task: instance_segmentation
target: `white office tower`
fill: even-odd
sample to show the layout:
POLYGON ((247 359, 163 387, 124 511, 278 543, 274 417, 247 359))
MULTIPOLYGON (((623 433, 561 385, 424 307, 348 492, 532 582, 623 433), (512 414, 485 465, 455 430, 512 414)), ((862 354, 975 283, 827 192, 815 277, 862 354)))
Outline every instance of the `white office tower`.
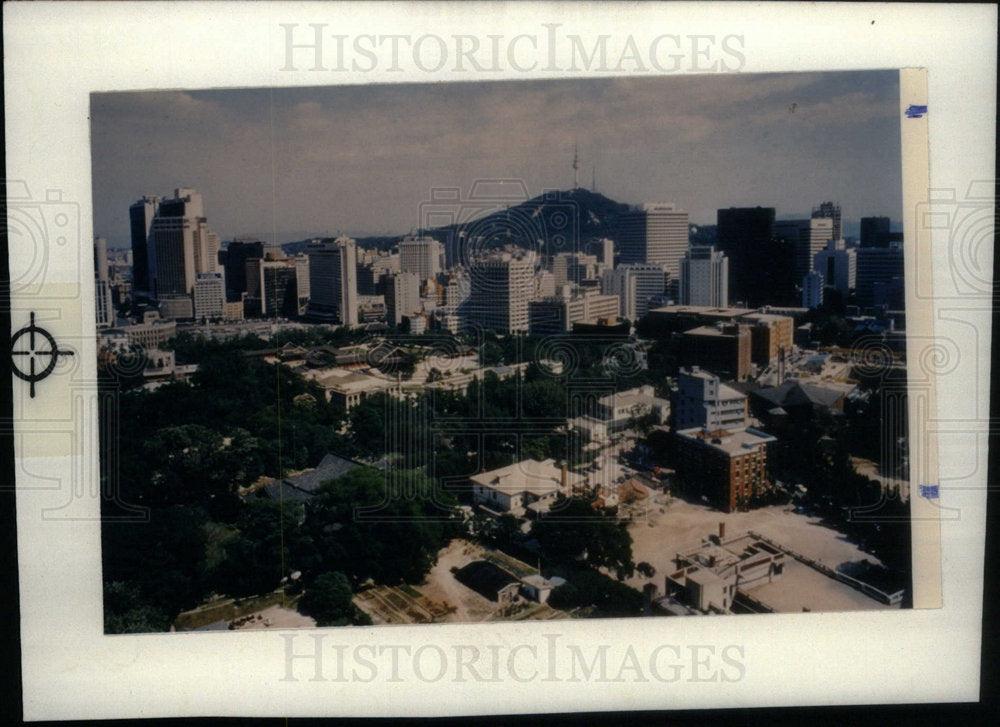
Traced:
POLYGON ((385 296, 386 316, 388 322, 392 325, 399 325, 404 318, 413 316, 421 310, 420 287, 420 278, 414 273, 405 272, 394 275, 386 287, 385 296))
POLYGON ((112 326, 115 321, 115 314, 111 289, 109 280, 95 279, 95 296, 96 324, 97 328, 107 328, 112 326))
POLYGON ((741 429, 747 425, 747 396, 721 382, 718 376, 694 366, 689 370, 682 368, 679 373, 677 393, 675 397, 673 411, 675 432, 695 427, 706 427, 711 431, 741 429))
POLYGON ((811 218, 827 218, 831 220, 832 226, 832 239, 837 240, 841 239, 842 235, 841 216, 841 206, 831 201, 826 201, 813 208, 811 218))
POLYGON ((602 276, 601 291, 605 294, 618 296, 620 301, 620 316, 634 323, 649 312, 651 301, 663 295, 666 283, 666 276, 662 265, 631 263, 621 265, 613 271, 606 271, 602 276))
POLYGON ((857 257, 857 250, 853 248, 847 250, 845 240, 830 240, 826 248, 815 255, 813 263, 813 270, 821 274, 827 286, 835 288, 845 299, 855 287, 856 281, 857 257))
POLYGON ((202 197, 192 189, 177 188, 172 199, 162 199, 150 226, 151 254, 155 294, 159 298, 188 296, 192 293, 197 274, 202 273, 218 273, 218 235, 209 230, 203 211, 202 197))
POLYGON ((309 316, 319 320, 335 321, 348 326, 358 326, 357 249, 355 240, 342 235, 332 242, 311 243, 307 249, 309 260, 309 278, 310 298, 308 310, 309 316))
POLYGON ((94 250, 95 279, 109 281, 109 269, 107 253, 107 244, 105 238, 101 237, 95 237, 94 250))
POLYGON ((556 279, 552 272, 545 270, 541 270, 534 276, 534 289, 533 300, 540 300, 545 298, 554 296, 556 293, 556 279))
POLYGON ((553 258, 552 272, 557 287, 568 283, 578 284, 585 280, 597 279, 598 261, 596 256, 588 254, 568 252, 556 254, 553 258))
POLYGON ((679 275, 680 261, 689 247, 689 232, 688 213, 672 203, 646 203, 641 209, 622 215, 619 221, 618 247, 620 264, 643 263, 661 265, 674 280, 679 275))
POLYGON ((194 287, 194 318, 199 319, 213 319, 223 317, 225 302, 225 283, 222 275, 218 273, 203 273, 197 275, 194 287))
POLYGON ((96 324, 98 328, 106 328, 114 325, 115 319, 111 289, 109 280, 106 242, 105 238, 97 237, 94 243, 95 273, 95 294, 96 324))
POLYGON ((296 283, 300 309, 304 308, 310 298, 309 275, 309 258, 307 254, 300 253, 294 257, 296 273, 296 283))
POLYGON ((824 249, 833 237, 834 220, 830 218, 819 217, 817 218, 790 220, 782 220, 774 222, 774 235, 776 239, 793 243, 795 247, 795 278, 800 281, 812 268, 812 263, 816 254, 824 249))
POLYGON ((441 263, 441 258, 443 254, 443 246, 435 239, 428 237, 405 236, 399 245, 399 267, 401 272, 416 274, 421 283, 436 276, 442 270, 441 263))
POLYGON ((534 263, 531 258, 515 256, 509 253, 501 253, 472 263, 469 272, 471 280, 469 307, 471 322, 484 328, 502 333, 520 333, 528 331, 528 305, 534 292, 534 263))
POLYGON ((444 306, 447 314, 458 314, 461 308, 469 299, 471 292, 471 287, 469 278, 463 271, 458 271, 449 275, 444 294, 444 306))
POLYGON ((679 298, 682 305, 723 307, 728 305, 728 260, 724 253, 715 250, 710 246, 692 246, 681 261, 679 287, 679 298))
POLYGON ((823 305, 825 283, 824 276, 820 273, 814 270, 802 278, 802 306, 808 308, 817 308, 823 305))
POLYGON ((615 248, 614 241, 608 238, 604 238, 597 243, 600 249, 600 261, 605 268, 606 269, 613 269, 615 265, 615 248))

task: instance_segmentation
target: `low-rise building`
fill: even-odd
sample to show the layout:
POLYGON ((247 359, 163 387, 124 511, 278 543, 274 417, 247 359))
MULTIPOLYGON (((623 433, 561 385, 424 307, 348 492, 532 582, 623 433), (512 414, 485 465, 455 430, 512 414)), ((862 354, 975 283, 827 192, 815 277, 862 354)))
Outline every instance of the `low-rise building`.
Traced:
POLYGON ((752 313, 741 317, 739 321, 749 323, 751 335, 751 362, 763 367, 776 363, 780 356, 791 353, 793 344, 794 328, 794 319, 788 316, 783 316, 765 313, 752 313))
POLYGON ((615 434, 635 426, 640 419, 652 413, 657 424, 666 424, 670 411, 670 404, 669 400, 656 396, 654 388, 649 384, 633 389, 604 396, 597 401, 593 414, 572 418, 568 423, 570 427, 591 441, 602 442, 615 434))
POLYGON ((747 425, 748 406, 747 397, 744 393, 722 383, 719 377, 696 366, 689 369, 681 369, 678 378, 678 388, 675 399, 673 427, 675 431, 706 426, 712 429, 733 429, 742 428, 747 425))
POLYGON ((788 559, 785 553, 760 539, 745 533, 728 539, 724 535, 724 528, 720 523, 720 535, 704 538, 700 546, 678 553, 675 558, 677 569, 665 577, 666 598, 677 601, 701 613, 730 613, 739 591, 781 579, 788 559))
POLYGON ((568 471, 565 464, 560 467, 551 458, 541 462, 529 459, 502 468, 474 475, 470 478, 474 502, 486 511, 495 514, 509 513, 517 517, 523 517, 529 513, 536 515, 546 511, 559 493, 570 494, 576 488, 586 486, 587 480, 583 475, 568 471))
POLYGON ((676 431, 677 475, 696 495, 704 497, 717 508, 727 513, 749 508, 753 500, 766 492, 771 486, 768 462, 768 445, 776 441, 775 437, 750 427, 732 430, 696 428, 676 431))
POLYGON ((712 326, 701 326, 681 333, 680 358, 681 365, 690 367, 697 366, 722 376, 740 381, 751 375, 751 327, 747 325, 717 323, 712 326))
POLYGON ((348 411, 368 397, 381 392, 387 392, 395 386, 395 382, 379 377, 355 371, 339 368, 334 368, 315 371, 308 371, 303 375, 313 380, 324 389, 328 401, 338 404, 348 411))

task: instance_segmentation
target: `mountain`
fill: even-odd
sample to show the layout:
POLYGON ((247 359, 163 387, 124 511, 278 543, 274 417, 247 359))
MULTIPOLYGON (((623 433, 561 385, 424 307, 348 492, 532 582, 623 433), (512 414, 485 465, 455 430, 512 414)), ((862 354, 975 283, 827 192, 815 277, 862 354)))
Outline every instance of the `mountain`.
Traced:
MULTIPOLYGON (((508 205, 502 199, 449 203, 446 213, 463 221, 444 226, 421 230, 421 234, 435 238, 451 247, 462 237, 482 248, 500 247, 510 244, 526 247, 535 247, 544 240, 547 254, 573 249, 573 240, 577 239, 582 249, 590 241, 614 236, 620 216, 631 209, 630 205, 614 201, 603 195, 581 188, 563 191, 551 191, 519 203, 508 205)), ((357 238, 358 245, 366 248, 391 249, 404 237, 400 235, 357 238)), ((282 244, 286 253, 293 254, 304 251, 310 240, 282 244)))
POLYGON ((497 247, 510 244, 526 247, 536 247, 541 240, 545 243, 547 255, 571 249, 575 239, 582 246, 591 241, 615 235, 621 216, 632 209, 629 205, 614 201, 601 194, 581 188, 562 191, 552 191, 512 206, 506 207, 468 221, 430 230, 426 232, 444 242, 462 232, 466 239, 476 241, 484 247, 497 247))

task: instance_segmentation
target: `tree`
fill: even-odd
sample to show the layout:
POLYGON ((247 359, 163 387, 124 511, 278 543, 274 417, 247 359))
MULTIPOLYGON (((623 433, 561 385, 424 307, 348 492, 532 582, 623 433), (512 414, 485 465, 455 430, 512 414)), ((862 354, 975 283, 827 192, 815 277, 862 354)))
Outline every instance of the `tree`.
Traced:
MULTIPOLYGON (((128 586, 112 589, 112 596, 121 596, 120 600, 113 603, 112 613, 122 616, 135 609, 138 601, 132 598, 136 592, 141 595, 141 600, 153 609, 153 614, 162 614, 168 624, 180 611, 194 606, 206 594, 208 581, 205 576, 206 537, 204 527, 207 517, 202 509, 175 505, 150 509, 148 521, 136 522, 109 520, 102 524, 102 540, 103 579, 106 584, 121 582, 128 586)), ((158 615, 152 622, 163 625, 158 615)))
POLYGON ((421 471, 401 470, 388 474, 369 467, 359 467, 334 480, 324 483, 307 505, 304 526, 306 537, 301 544, 301 552, 297 560, 307 570, 315 573, 341 571, 356 585, 370 578, 376 582, 394 585, 404 582, 419 583, 435 562, 439 549, 458 532, 458 520, 453 498, 438 487, 421 471))
POLYGON ((350 425, 350 440, 367 456, 376 458, 385 454, 385 423, 388 401, 385 394, 375 394, 364 399, 350 410, 348 417, 350 425))
POLYGON ((567 582, 553 590, 547 603, 553 607, 562 609, 592 607, 596 609, 595 615, 602 617, 624 617, 641 615, 642 609, 642 593, 589 568, 571 570, 566 573, 567 582))
POLYGON ((169 630, 170 620, 163 610, 148 601, 136 584, 120 581, 104 583, 104 629, 106 634, 141 633, 163 632, 169 630))
POLYGON ((275 589, 285 574, 293 569, 292 554, 300 537, 301 505, 258 499, 246 503, 237 523, 239 534, 225 545, 226 557, 216 570, 214 579, 225 593, 234 597, 243 597, 267 593, 275 589))
POLYGON ((557 564, 572 565, 582 561, 595 568, 605 567, 614 570, 619 580, 628 577, 634 572, 631 547, 632 541, 631 536, 625 528, 595 509, 593 497, 566 497, 560 494, 547 514, 534 526, 532 533, 537 539, 546 557, 557 564))
POLYGON ((351 624, 356 619, 356 610, 352 602, 353 595, 350 583, 342 572, 336 571, 321 573, 299 601, 298 609, 301 613, 313 617, 319 626, 339 626, 351 624))

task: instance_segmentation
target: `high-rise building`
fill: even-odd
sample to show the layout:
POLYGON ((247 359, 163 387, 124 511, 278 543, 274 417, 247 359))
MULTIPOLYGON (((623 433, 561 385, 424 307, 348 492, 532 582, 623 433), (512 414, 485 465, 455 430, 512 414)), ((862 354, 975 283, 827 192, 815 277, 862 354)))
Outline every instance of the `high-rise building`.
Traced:
POLYGON ((285 317, 297 315, 299 310, 298 300, 297 279, 298 272, 295 258, 280 258, 278 259, 266 259, 259 262, 260 283, 259 281, 261 315, 268 317, 285 317))
POLYGON ((309 260, 310 299, 308 309, 310 317, 323 320, 335 320, 344 325, 358 326, 357 251, 355 240, 342 236, 331 242, 313 242, 307 249, 309 260))
POLYGON ((227 301, 241 301, 242 294, 248 292, 248 286, 246 272, 246 261, 252 259, 262 259, 264 255, 264 243, 258 240, 237 239, 230 242, 226 248, 224 262, 225 282, 227 301))
POLYGON ((129 209, 133 274, 133 291, 149 294, 153 289, 153 277, 155 273, 155 260, 150 259, 151 253, 150 229, 160 201, 160 197, 146 195, 131 205, 129 209))
POLYGON ((96 237, 94 244, 95 274, 95 295, 96 327, 101 328, 107 328, 114 324, 115 318, 107 257, 106 240, 101 237, 96 237))
POLYGON ((596 324, 602 321, 613 322, 617 320, 619 311, 619 299, 613 295, 602 295, 593 290, 582 293, 575 291, 569 295, 552 297, 529 303, 529 332, 534 335, 547 335, 571 332, 575 323, 596 324))
POLYGON ((481 327, 503 333, 520 333, 528 331, 528 304, 532 297, 534 264, 530 258, 516 257, 509 253, 502 253, 473 262, 470 268, 471 283, 469 309, 471 321, 481 327))
POLYGON ((150 235, 154 273, 152 277, 155 294, 158 298, 188 296, 192 293, 197 273, 218 273, 218 236, 209 230, 204 213, 201 195, 191 189, 177 188, 173 198, 161 200, 150 227, 150 235))
POLYGON ((717 375, 704 371, 696 366, 689 369, 681 369, 678 378, 678 389, 674 398, 673 409, 674 420, 673 427, 674 431, 683 430, 695 427, 706 427, 710 430, 743 428, 747 425, 748 408, 746 395, 722 383, 717 375))
POLYGON ((805 276, 802 281, 802 306, 808 308, 817 308, 823 305, 824 297, 825 280, 822 274, 814 270, 805 276))
POLYGON ((864 248, 871 247, 888 247, 888 235, 890 232, 890 218, 883 216, 875 216, 873 217, 862 217, 860 221, 860 237, 859 246, 864 248))
POLYGON ((600 254, 600 261, 606 269, 613 269, 615 266, 615 249, 614 240, 605 238, 598 241, 598 245, 600 254))
POLYGON ((725 254, 716 250, 710 246, 692 246, 681 261, 679 287, 679 297, 681 305, 691 305, 721 307, 728 305, 728 260, 725 254))
POLYGON ((112 326, 115 321, 115 312, 110 284, 108 280, 95 279, 95 300, 96 322, 97 328, 106 328, 112 326))
POLYGON ((194 318, 199 319, 211 319, 223 317, 225 302, 225 285, 222 274, 216 273, 202 273, 197 275, 193 291, 194 307, 194 318))
POLYGON ((416 274, 421 283, 434 277, 441 269, 441 260, 443 253, 443 248, 440 242, 430 237, 405 236, 399 245, 399 266, 401 272, 416 274))
POLYGON ((555 277, 553 273, 547 270, 539 270, 535 276, 534 281, 534 289, 533 300, 540 300, 545 298, 554 296, 556 293, 556 286, 555 277))
POLYGON ((95 276, 98 280, 109 280, 109 269, 107 251, 107 244, 105 238, 101 237, 95 237, 94 248, 94 254, 95 276))
POLYGON ((835 289, 842 295, 845 300, 856 284, 856 264, 857 250, 847 248, 843 240, 831 240, 825 249, 814 255, 813 270, 822 274, 826 285, 835 289))
POLYGON ((832 239, 838 240, 842 238, 841 209, 839 205, 831 201, 826 201, 814 208, 811 215, 812 219, 830 219, 832 222, 832 239))
POLYGON ((622 215, 619 219, 619 234, 617 238, 620 264, 643 263, 660 265, 675 280, 679 274, 680 260, 688 249, 689 241, 688 213, 671 203, 646 203, 642 208, 622 215))
POLYGON ((634 323, 647 314, 653 301, 663 295, 666 283, 666 277, 662 265, 632 263, 621 265, 614 270, 603 273, 601 284, 601 293, 618 296, 620 302, 620 316, 634 323))
POLYGON ((729 269, 729 295, 731 300, 740 302, 751 307, 758 307, 767 303, 792 303, 781 299, 794 296, 796 281, 793 270, 794 264, 794 252, 786 245, 776 244, 774 240, 775 208, 755 208, 730 208, 717 210, 717 235, 716 248, 727 256, 729 269))
POLYGON ((386 319, 392 325, 398 325, 403 322, 404 318, 413 316, 421 310, 420 291, 420 280, 416 273, 404 272, 392 276, 386 288, 385 299, 386 319))
POLYGON ((309 259, 307 254, 300 253, 294 256, 294 260, 296 272, 296 284, 298 300, 297 303, 299 313, 304 312, 310 297, 309 276, 309 259))
POLYGON ((856 298, 862 306, 877 306, 882 305, 894 310, 902 310, 904 299, 904 260, 902 247, 873 247, 857 249, 856 298))
POLYGON ((588 254, 573 252, 557 253, 553 258, 552 271, 556 287, 567 284, 579 284, 585 280, 591 280, 597 278, 598 261, 596 256, 588 254))
POLYGON ((800 281, 812 268, 812 262, 816 254, 825 248, 829 240, 838 238, 833 237, 834 222, 833 218, 819 217, 814 217, 809 219, 789 220, 776 221, 775 226, 775 238, 794 246, 795 256, 794 279, 800 281))

